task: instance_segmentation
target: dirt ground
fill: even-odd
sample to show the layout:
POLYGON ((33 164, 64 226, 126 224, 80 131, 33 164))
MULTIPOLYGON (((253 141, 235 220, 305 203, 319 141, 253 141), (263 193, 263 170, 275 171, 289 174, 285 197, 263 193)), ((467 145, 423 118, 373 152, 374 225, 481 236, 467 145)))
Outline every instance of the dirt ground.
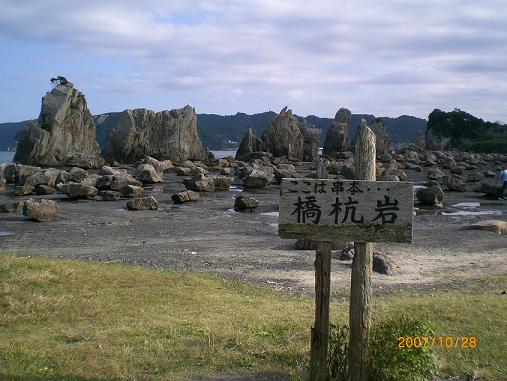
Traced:
MULTIPOLYGON (((61 208, 61 217, 54 222, 40 223, 27 220, 22 214, 4 213, 0 215, 0 251, 7 253, 14 252, 24 256, 39 255, 93 261, 117 262, 163 269, 196 271, 215 273, 229 279, 264 285, 285 291, 312 293, 314 285, 314 251, 295 251, 294 240, 282 240, 277 234, 279 186, 273 185, 262 191, 242 191, 241 183, 235 184, 231 190, 202 194, 198 202, 174 205, 170 198, 171 194, 184 189, 183 178, 166 172, 163 183, 145 189, 145 194, 154 196, 159 202, 159 211, 126 211, 126 200, 114 201, 90 200, 72 201, 62 194, 39 196, 57 200, 61 208), (260 201, 261 207, 254 213, 233 212, 234 198, 240 194, 253 196, 260 201)), ((485 231, 461 230, 465 226, 478 220, 493 219, 507 220, 507 202, 487 199, 474 192, 456 193, 446 192, 443 209, 419 210, 414 218, 414 239, 412 244, 377 244, 375 248, 386 253, 395 261, 397 274, 393 276, 374 274, 373 286, 376 293, 402 288, 431 289, 439 287, 460 289, 468 278, 488 274, 507 274, 507 236, 485 231), (456 205, 463 202, 477 204, 467 205, 456 205)), ((342 261, 332 258, 332 290, 335 298, 343 297, 349 286, 351 261, 342 261)), ((422 184, 424 173, 408 172, 415 184, 422 184)), ((7 185, 7 192, 0 194, 0 203, 15 198, 9 195, 12 185, 7 185)))

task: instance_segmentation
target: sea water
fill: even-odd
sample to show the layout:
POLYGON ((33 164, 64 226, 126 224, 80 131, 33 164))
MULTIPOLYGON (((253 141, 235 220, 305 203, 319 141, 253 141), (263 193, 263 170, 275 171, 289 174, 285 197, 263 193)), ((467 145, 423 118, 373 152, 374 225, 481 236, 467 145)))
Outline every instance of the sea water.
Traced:
POLYGON ((11 163, 14 157, 15 153, 14 151, 0 151, 0 163, 11 163))

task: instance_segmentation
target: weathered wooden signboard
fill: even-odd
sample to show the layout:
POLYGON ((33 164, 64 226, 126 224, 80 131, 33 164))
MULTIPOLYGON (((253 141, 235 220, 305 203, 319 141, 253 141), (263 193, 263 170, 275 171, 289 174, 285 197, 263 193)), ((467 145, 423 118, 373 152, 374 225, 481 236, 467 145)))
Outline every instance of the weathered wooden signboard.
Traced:
POLYGON ((283 179, 280 188, 280 206, 279 235, 284 238, 307 238, 317 240, 339 240, 369 242, 412 242, 413 200, 413 183, 404 182, 368 181, 325 179, 314 179, 298 178, 296 179, 283 179))

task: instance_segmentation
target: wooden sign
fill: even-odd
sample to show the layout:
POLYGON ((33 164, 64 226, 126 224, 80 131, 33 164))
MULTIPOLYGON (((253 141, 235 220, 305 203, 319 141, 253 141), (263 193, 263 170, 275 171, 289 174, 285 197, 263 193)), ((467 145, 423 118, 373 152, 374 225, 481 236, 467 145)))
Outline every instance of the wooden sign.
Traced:
POLYGON ((349 241, 374 242, 412 242, 413 233, 412 229, 413 219, 413 185, 409 182, 367 181, 327 179, 317 179, 295 178, 297 179, 282 179, 280 190, 280 202, 279 235, 283 238, 307 238, 317 240, 334 240, 341 239, 349 241))

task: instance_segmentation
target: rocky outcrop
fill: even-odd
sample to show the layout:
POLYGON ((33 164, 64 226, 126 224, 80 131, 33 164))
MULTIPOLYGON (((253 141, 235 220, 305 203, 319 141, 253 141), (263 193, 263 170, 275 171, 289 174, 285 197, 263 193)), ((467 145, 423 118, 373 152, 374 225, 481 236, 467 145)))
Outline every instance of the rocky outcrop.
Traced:
POLYGON ((327 132, 323 148, 323 155, 334 157, 337 153, 348 150, 350 148, 349 135, 349 131, 348 127, 351 119, 351 111, 345 108, 340 108, 336 114, 333 123, 327 132))
POLYGON ((103 165, 103 160, 100 156, 100 151, 96 139, 96 128, 92 117, 83 94, 73 87, 73 83, 68 82, 59 84, 42 98, 42 105, 40 114, 37 120, 27 125, 19 141, 14 161, 20 163, 33 165, 54 166, 74 165, 89 168, 95 168, 103 165))
POLYGON ((242 140, 241 141, 235 157, 239 160, 244 160, 244 157, 249 154, 255 152, 262 152, 266 150, 264 145, 262 141, 258 138, 253 130, 249 128, 246 132, 242 140))
POLYGON ((371 126, 372 131, 376 134, 376 152, 377 156, 384 156, 389 154, 390 140, 389 136, 385 129, 383 120, 381 118, 377 118, 372 121, 371 126))
POLYGON ((317 128, 313 125, 307 122, 305 118, 299 117, 297 119, 299 129, 303 136, 303 161, 310 161, 315 162, 318 157, 318 151, 321 133, 321 129, 317 128))
POLYGON ((302 161, 304 157, 304 138, 299 128, 296 118, 292 115, 292 111, 286 108, 285 106, 277 116, 272 119, 261 137, 267 151, 273 154, 274 157, 285 157, 291 160, 302 161))
POLYGON ((114 127, 109 136, 104 152, 105 157, 110 161, 132 163, 150 156, 159 160, 170 160, 174 162, 183 162, 188 159, 206 159, 207 154, 199 138, 197 130, 197 116, 194 108, 186 105, 184 108, 158 112, 145 109, 126 110, 115 115, 114 127))

